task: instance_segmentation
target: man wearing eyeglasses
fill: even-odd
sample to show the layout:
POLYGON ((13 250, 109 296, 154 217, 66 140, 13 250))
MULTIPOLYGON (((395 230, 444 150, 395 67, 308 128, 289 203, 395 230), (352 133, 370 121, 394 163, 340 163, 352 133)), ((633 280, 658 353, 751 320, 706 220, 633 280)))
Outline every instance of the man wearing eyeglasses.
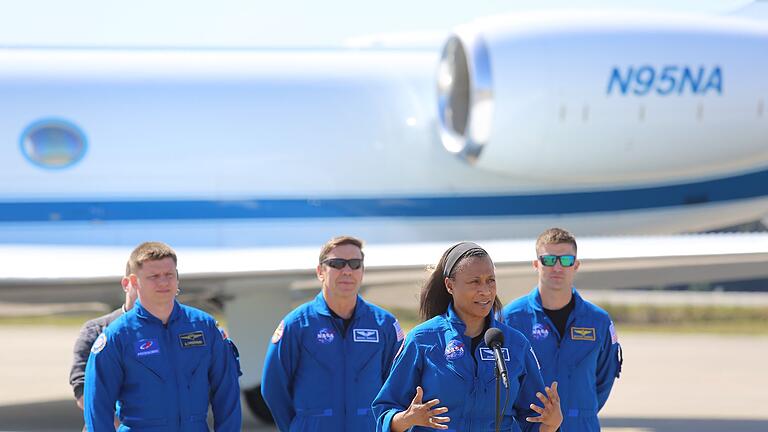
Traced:
POLYGON ((280 431, 343 431, 354 432, 375 430, 375 420, 371 411, 371 404, 389 373, 392 362, 404 336, 398 322, 392 314, 362 299, 359 293, 364 271, 362 241, 353 237, 344 236, 331 239, 321 249, 316 274, 322 286, 321 292, 311 301, 300 306, 291 312, 278 324, 267 351, 261 386, 263 396, 280 431))
POLYGON ((536 247, 537 259, 533 261, 533 267, 538 273, 538 285, 527 295, 517 299, 503 309, 503 320, 529 338, 540 364, 541 372, 545 382, 558 381, 563 417, 561 432, 600 431, 597 414, 607 400, 615 379, 619 376, 622 361, 621 350, 613 323, 607 312, 582 298, 572 284, 581 263, 577 259, 577 247, 575 237, 567 231, 559 228, 550 228, 537 237, 536 247))

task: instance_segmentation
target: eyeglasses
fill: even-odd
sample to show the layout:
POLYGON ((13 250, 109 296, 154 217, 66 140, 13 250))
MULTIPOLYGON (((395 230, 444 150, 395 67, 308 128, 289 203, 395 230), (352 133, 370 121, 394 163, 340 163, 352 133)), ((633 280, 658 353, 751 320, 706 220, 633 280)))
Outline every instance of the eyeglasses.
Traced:
POLYGON ((559 260, 562 267, 572 267, 575 263, 576 259, 576 255, 542 255, 538 257, 541 264, 546 267, 550 267, 555 266, 558 260, 559 260))
POLYGON ((330 258, 320 262, 338 270, 342 269, 348 265, 350 269, 355 270, 359 269, 363 264, 363 259, 353 258, 355 259, 330 258))

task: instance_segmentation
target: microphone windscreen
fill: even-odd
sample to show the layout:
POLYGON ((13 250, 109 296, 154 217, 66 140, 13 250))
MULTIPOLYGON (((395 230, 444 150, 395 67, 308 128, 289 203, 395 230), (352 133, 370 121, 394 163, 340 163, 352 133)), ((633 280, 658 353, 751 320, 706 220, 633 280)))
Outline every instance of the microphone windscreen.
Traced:
POLYGON ((501 330, 495 327, 491 327, 485 332, 484 336, 484 340, 487 346, 492 347, 495 345, 504 345, 504 336, 501 330))

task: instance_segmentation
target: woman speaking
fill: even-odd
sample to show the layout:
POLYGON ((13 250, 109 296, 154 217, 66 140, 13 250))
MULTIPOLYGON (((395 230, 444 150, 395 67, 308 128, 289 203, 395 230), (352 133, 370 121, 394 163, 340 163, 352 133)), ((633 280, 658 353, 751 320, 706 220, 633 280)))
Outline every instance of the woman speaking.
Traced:
POLYGON ((501 305, 496 295, 495 268, 487 252, 475 243, 461 242, 447 249, 420 293, 420 315, 426 321, 410 331, 397 355, 390 374, 372 405, 377 424, 377 431, 391 432, 435 430, 462 431, 530 431, 555 432, 562 421, 556 382, 545 388, 531 345, 521 333, 495 319, 501 305), (500 354, 500 363, 506 367, 509 389, 502 389, 499 400, 496 380, 497 358, 500 354), (490 336, 490 348, 483 339, 487 331, 490 336))

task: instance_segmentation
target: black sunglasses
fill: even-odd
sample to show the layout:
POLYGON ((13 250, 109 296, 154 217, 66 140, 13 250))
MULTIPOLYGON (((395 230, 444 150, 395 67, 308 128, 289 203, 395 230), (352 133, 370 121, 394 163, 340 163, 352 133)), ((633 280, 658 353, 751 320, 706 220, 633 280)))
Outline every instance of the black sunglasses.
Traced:
POLYGON ((562 267, 572 267, 575 263, 576 259, 575 255, 542 255, 538 257, 541 264, 547 267, 555 266, 558 260, 559 260, 562 267))
POLYGON ((353 258, 355 259, 330 258, 320 262, 338 270, 344 269, 343 268, 348 265, 351 270, 356 270, 362 267, 363 263, 363 259, 353 258))

